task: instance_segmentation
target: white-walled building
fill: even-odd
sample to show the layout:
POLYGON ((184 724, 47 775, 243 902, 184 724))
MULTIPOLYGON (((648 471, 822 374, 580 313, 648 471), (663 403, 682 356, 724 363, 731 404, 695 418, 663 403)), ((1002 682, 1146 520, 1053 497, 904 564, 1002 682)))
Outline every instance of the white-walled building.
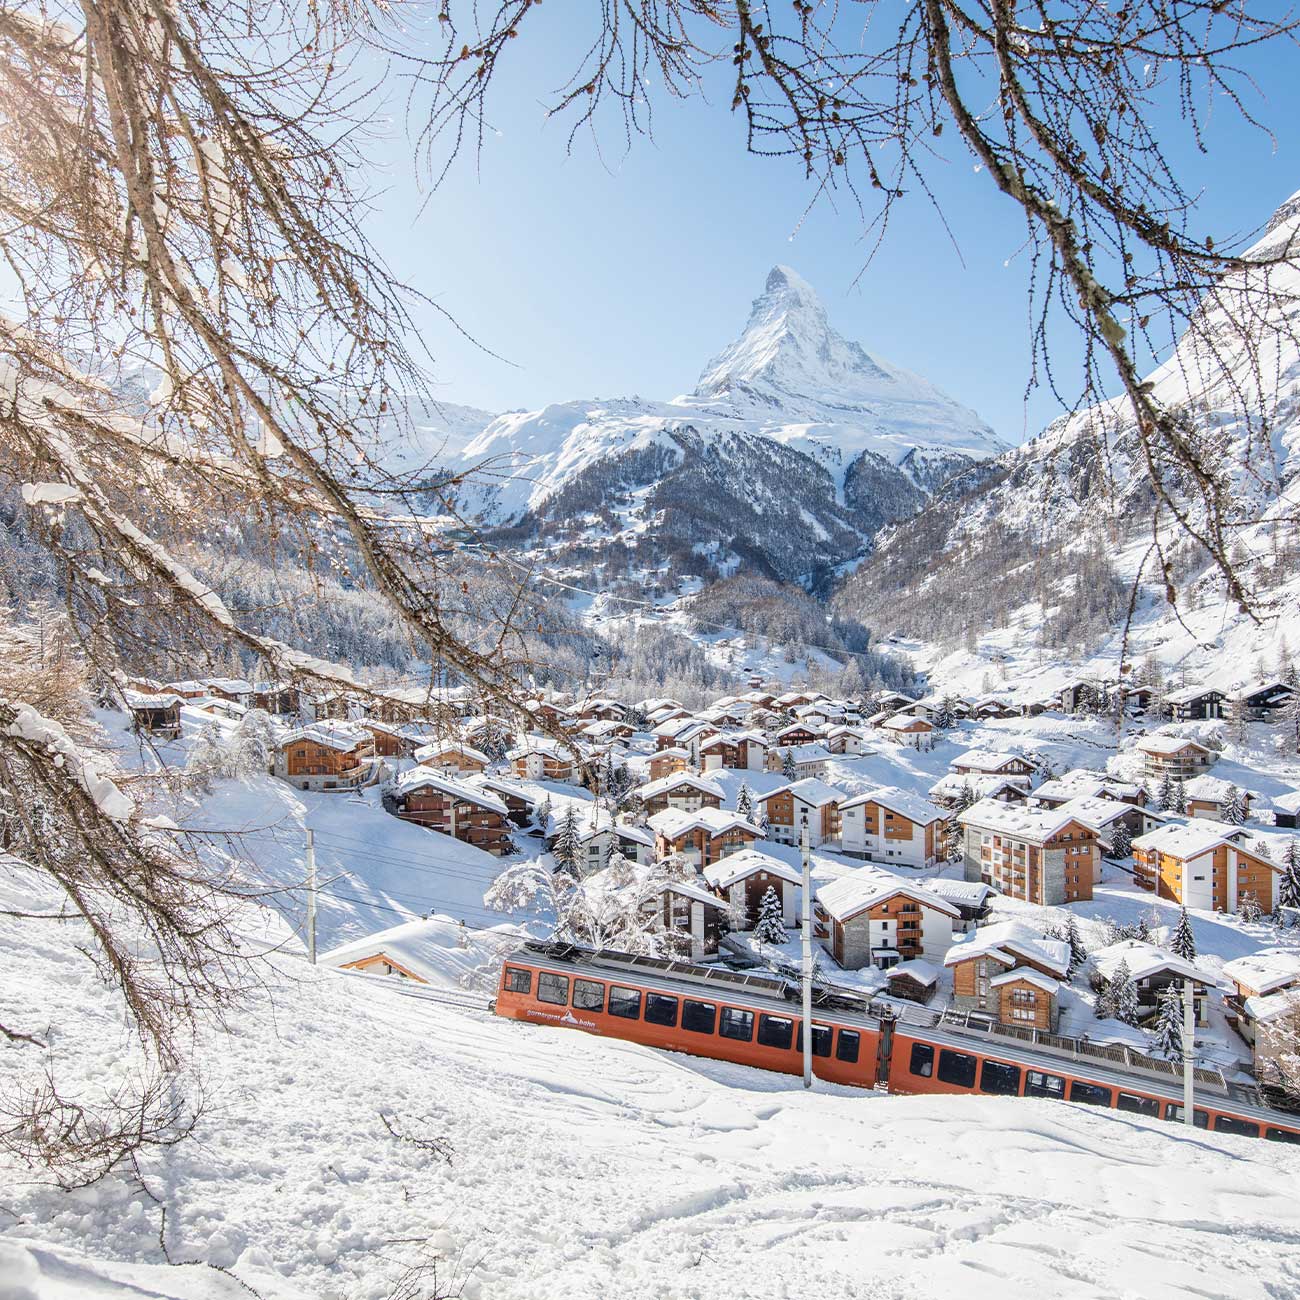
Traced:
POLYGON ((841 851, 870 861, 921 868, 934 865, 938 861, 942 828, 946 819, 942 811, 918 796, 892 786, 856 795, 840 804, 841 851))

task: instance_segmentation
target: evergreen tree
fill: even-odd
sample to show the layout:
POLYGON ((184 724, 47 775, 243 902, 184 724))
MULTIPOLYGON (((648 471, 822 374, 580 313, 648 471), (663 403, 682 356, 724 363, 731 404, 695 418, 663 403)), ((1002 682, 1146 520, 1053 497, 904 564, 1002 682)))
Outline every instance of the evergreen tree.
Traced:
POLYGON ((1070 949, 1070 954, 1068 975, 1072 977, 1083 964, 1087 961, 1088 953, 1083 943, 1075 916, 1071 912, 1067 919, 1063 936, 1070 949))
POLYGON ((273 743, 273 730, 270 716, 262 709, 250 709, 241 720, 234 734, 232 759, 234 771, 240 775, 264 774, 269 770, 273 743))
POLYGON ((754 819, 754 802, 752 793, 747 784, 742 782, 737 794, 736 805, 737 815, 752 823, 754 819))
POLYGON ((1260 921, 1264 914, 1262 906, 1256 896, 1249 891, 1241 899, 1238 909, 1239 915, 1244 922, 1253 923, 1260 921))
POLYGON ((544 837, 549 834, 553 808, 550 796, 546 795, 537 808, 535 814, 536 825, 544 837))
POLYGON ((1284 852, 1279 883, 1279 902, 1281 906, 1292 908, 1300 908, 1300 841, 1291 836, 1284 852))
POLYGON ((1187 802, 1184 779, 1180 777, 1173 783, 1171 811, 1180 814, 1186 814, 1187 802))
POLYGON ((1246 803, 1242 793, 1236 785, 1230 785, 1225 802, 1223 813, 1223 821, 1232 825, 1243 825, 1246 820, 1246 803))
POLYGON ((1239 694, 1230 700, 1229 705, 1227 735, 1235 746, 1244 746, 1248 737, 1246 710, 1244 698, 1239 694))
POLYGON ((1180 911, 1179 919, 1169 943, 1170 952, 1187 961, 1193 961, 1197 954, 1197 950, 1192 925, 1187 911, 1184 906, 1180 911))
POLYGON ((211 791, 213 781, 228 775, 229 760, 213 726, 206 726, 196 737, 187 760, 186 773, 202 791, 211 791))
POLYGON ((1121 859, 1129 857, 1132 851, 1132 836, 1126 824, 1120 822, 1115 825, 1112 835, 1111 853, 1114 858, 1121 859))
POLYGON ((1282 677, 1283 683, 1291 688, 1292 694, 1279 711, 1279 721, 1286 748, 1293 752, 1300 753, 1300 674, 1294 665, 1290 664, 1282 677))
POLYGON ((1154 801, 1158 810, 1165 811, 1172 811, 1174 796, 1173 783, 1167 770, 1162 777, 1155 795, 1154 801))
POLYGON ((957 721, 956 706, 957 702, 956 697, 950 694, 946 694, 941 697, 934 715, 933 722, 937 730, 947 730, 953 728, 957 721))
POLYGON ((1127 1025, 1136 1026, 1139 1019, 1139 1006, 1137 989, 1131 977, 1127 961, 1121 959, 1107 985, 1107 1001, 1110 1013, 1114 1018, 1127 1025))
POLYGON ((1135 932, 1135 937, 1144 942, 1151 942, 1152 936, 1149 920, 1145 916, 1141 916, 1137 922, 1135 932))
POLYGON ((794 758, 790 749, 784 751, 782 762, 782 772, 787 781, 795 781, 797 772, 794 758))
POLYGON ((1158 1054, 1172 1061, 1181 1061, 1183 1057, 1182 1035, 1183 1025, 1183 1012, 1182 999, 1177 985, 1171 983, 1161 992, 1155 1031, 1155 1048, 1158 1054))
POLYGON ((759 915, 754 934, 755 939, 767 943, 782 944, 788 941, 788 935, 783 924, 781 900, 773 886, 769 886, 760 900, 759 915))
POLYGON ((580 873, 581 839, 575 805, 571 802, 561 822, 551 850, 558 869, 577 877, 580 873))

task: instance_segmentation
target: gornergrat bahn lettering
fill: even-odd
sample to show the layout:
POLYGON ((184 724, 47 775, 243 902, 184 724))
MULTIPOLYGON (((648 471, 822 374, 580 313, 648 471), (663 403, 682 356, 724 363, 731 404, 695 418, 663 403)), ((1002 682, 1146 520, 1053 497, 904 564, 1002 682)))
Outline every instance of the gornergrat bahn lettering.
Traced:
MULTIPOLYGON (((791 1074, 801 1074, 804 1028, 795 986, 775 976, 747 974, 669 960, 593 951, 566 944, 526 943, 504 961, 494 1009, 498 1015, 540 1025, 561 1026, 656 1047, 791 1074)), ((990 1041, 989 1036, 941 1025, 926 1028, 898 1019, 849 991, 818 989, 811 1029, 814 1075, 829 1082, 906 1094, 962 1093, 1053 1098, 1165 1119, 1181 1120, 1181 1090, 1135 1071, 1035 1049, 1032 1043, 990 1041)), ((1203 1090, 1193 1117, 1198 1128, 1300 1144, 1300 1115, 1203 1090)))

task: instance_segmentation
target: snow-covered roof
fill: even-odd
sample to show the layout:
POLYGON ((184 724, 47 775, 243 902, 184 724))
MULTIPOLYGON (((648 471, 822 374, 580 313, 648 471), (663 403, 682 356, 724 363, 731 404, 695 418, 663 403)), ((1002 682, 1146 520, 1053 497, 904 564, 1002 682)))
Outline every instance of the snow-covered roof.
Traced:
POLYGON ((1248 1018, 1258 1023, 1267 1023, 1288 1014, 1300 1014, 1300 1002, 1292 992, 1288 990, 1264 995, 1258 995, 1247 998, 1243 1005, 1248 1018))
POLYGON ((701 751, 724 745, 738 745, 747 743, 760 745, 767 748, 767 739, 755 730, 723 732, 701 743, 701 751))
POLYGON ((1190 747, 1207 754, 1211 751, 1207 746, 1189 737, 1156 733, 1139 739, 1136 743, 1136 748, 1141 752, 1157 756, 1164 756, 1178 754, 1190 747))
POLYGON ((1232 791, 1235 787, 1243 798, 1253 798, 1249 791, 1234 786, 1233 782, 1206 774, 1202 774, 1185 782, 1183 788, 1186 798, 1204 802, 1225 803, 1229 800, 1232 791))
POLYGON ((574 761, 572 753, 559 742, 546 737, 530 736, 507 753, 508 761, 534 753, 564 761, 574 761))
POLYGON ((1075 798, 1100 796, 1108 788, 1104 778, 1089 774, 1089 779, 1072 781, 1064 778, 1045 781, 1030 791, 1030 798, 1034 800, 1064 802, 1075 798))
MULTIPOLYGON (((450 917, 438 916, 408 921, 345 943, 321 953, 318 961, 323 965, 336 968, 381 955, 389 959, 417 978, 432 984, 447 984, 460 967, 466 969, 482 960, 482 952, 474 953, 462 947, 466 931, 450 917)), ((499 929, 503 936, 513 936, 512 928, 503 924, 499 929)))
POLYGON ((618 822, 613 828, 618 839, 635 843, 648 847, 653 847, 654 841, 653 834, 641 827, 618 822))
POLYGON ((751 831, 757 839, 763 835, 761 829, 737 814, 726 810, 705 807, 693 812, 670 808, 663 810, 649 818, 648 824, 652 830, 670 840, 675 840, 694 830, 701 829, 713 837, 735 828, 751 831))
POLYGON ((688 772, 676 772, 647 783, 637 788, 636 793, 644 800, 649 800, 661 795, 669 794, 677 789, 685 787, 720 798, 725 796, 722 787, 710 779, 688 772))
POLYGON ((789 793, 797 799, 813 807, 819 808, 831 803, 838 803, 844 799, 845 792, 835 788, 815 777, 809 777, 778 787, 759 797, 758 802, 764 803, 776 796, 789 793))
POLYGON ((168 709, 181 706, 186 702, 179 694, 169 693, 148 694, 125 688, 123 695, 126 705, 132 709, 168 709))
POLYGON ((990 885, 982 881, 970 881, 945 878, 938 878, 925 881, 925 887, 952 902, 975 907, 981 906, 994 891, 990 885))
POLYGON ((446 776, 431 769, 417 766, 397 777, 393 784, 393 789, 403 795, 422 788, 431 788, 456 798, 497 812, 503 816, 508 816, 508 808, 501 800, 480 786, 446 776))
POLYGON ((887 978, 891 981, 896 978, 909 978, 926 987, 931 987, 937 984, 940 972, 935 965, 923 959, 915 958, 896 963, 887 973, 887 978))
POLYGON ((954 918, 960 915, 957 909, 945 899, 918 885, 913 885, 889 874, 863 867, 818 887, 815 893, 816 900, 831 917, 843 923, 894 896, 901 895, 924 906, 954 918))
POLYGON ((1223 976, 1252 990, 1257 994, 1268 994, 1300 983, 1300 950, 1274 948, 1259 951, 1225 963, 1221 970, 1223 976))
POLYGON ((683 747, 675 746, 671 746, 658 750, 650 756, 651 762, 655 759, 674 758, 689 758, 689 751, 683 747))
POLYGON ((665 882, 660 888, 660 892, 668 892, 684 896, 707 906, 718 909, 725 909, 728 904, 701 886, 688 881, 672 880, 665 882))
POLYGON ((840 804, 841 812, 870 803, 874 803, 915 823, 924 826, 946 819, 942 811, 919 796, 891 786, 878 788, 852 797, 840 804))
POLYGON ((1079 796, 1070 799, 1056 810, 1060 814, 1070 816, 1091 830, 1099 831, 1134 813, 1134 805, 1107 798, 1087 796, 1079 796))
POLYGON ((1206 695, 1223 693, 1214 688, 1199 686, 1193 686, 1179 689, 1165 694, 1162 699, 1169 704, 1179 704, 1192 703, 1206 695))
POLYGON ((1028 842, 1042 844, 1056 835, 1075 818, 1060 809, 1050 810, 1006 803, 985 797, 958 815, 959 823, 1028 842))
POLYGON ((538 798, 522 785, 498 775, 487 773, 466 774, 463 779, 467 784, 495 791, 521 800, 532 806, 538 798))
POLYGON ((921 729, 933 729, 931 724, 925 719, 909 714, 897 713, 880 724, 882 729, 894 731, 905 731, 921 729))
POLYGON ((715 888, 724 889, 754 873, 762 871, 796 885, 803 883, 800 870, 780 859, 756 849, 745 849, 728 855, 705 867, 702 873, 705 880, 715 888))
POLYGON ((486 766, 490 761, 486 754, 474 747, 459 741, 434 741, 415 750, 413 757, 417 763, 422 763, 445 754, 454 754, 486 766))
POLYGON ((290 731, 280 738, 278 744, 281 748, 298 741, 311 741, 340 752, 348 752, 360 745, 374 743, 371 734, 359 724, 342 720, 320 720, 290 731))
POLYGON ((928 789, 931 798, 955 798, 967 789, 978 799, 990 798, 1005 791, 1012 791, 1021 796, 1027 792, 1031 780, 1025 775, 991 775, 948 773, 928 789))
POLYGON ((1008 984, 1022 982, 1028 983, 1053 996, 1059 992, 1060 982, 1030 967, 1016 967, 992 978, 989 983, 993 987, 1000 987, 1008 984))
POLYGON ((1070 950, 1068 942, 1044 938, 1025 921, 1011 920, 981 927, 950 947, 944 958, 944 966, 952 966, 975 957, 987 956, 1011 967, 1025 960, 1033 961, 1064 978, 1069 970, 1070 950))
POLYGON ((1127 939, 1096 950, 1089 957, 1089 962, 1096 971, 1105 978, 1112 978, 1121 961, 1126 964, 1131 977, 1136 980, 1160 973, 1165 973, 1211 985, 1215 983, 1214 977, 1166 948, 1138 939, 1127 939))
POLYGON ((1023 755, 1011 752, 980 749, 972 749, 952 759, 950 765, 953 769, 966 768, 974 772, 993 774, 999 773, 1008 764, 1030 762, 1023 755))
POLYGON ((1154 851, 1185 859, 1198 856, 1226 844, 1240 845, 1248 833, 1242 827, 1230 826, 1211 819, 1197 818, 1182 822, 1171 822, 1133 839, 1133 849, 1154 851))
POLYGON ((252 684, 243 679, 217 678, 204 679, 204 685, 210 689, 230 694, 250 694, 253 690, 252 684))

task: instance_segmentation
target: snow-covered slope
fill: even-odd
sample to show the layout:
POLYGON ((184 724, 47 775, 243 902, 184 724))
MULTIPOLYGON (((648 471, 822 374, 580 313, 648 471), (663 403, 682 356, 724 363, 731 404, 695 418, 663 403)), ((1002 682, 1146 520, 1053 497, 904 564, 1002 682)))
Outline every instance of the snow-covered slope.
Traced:
POLYGON ((741 335, 707 365, 694 392, 666 401, 632 398, 571 401, 499 417, 464 447, 461 467, 488 466, 464 504, 487 521, 514 525, 530 536, 545 526, 550 543, 558 530, 576 540, 607 536, 611 522, 636 537, 691 534, 694 544, 721 549, 786 577, 800 576, 820 561, 833 564, 862 550, 881 523, 910 515, 948 475, 1005 448, 984 422, 923 379, 873 357, 832 330, 824 307, 810 286, 788 267, 774 267, 741 335), (591 519, 619 495, 627 498, 611 518, 591 519))
MULTIPOLYGON (((1238 502, 1232 545, 1252 592, 1253 610, 1245 614, 1228 601, 1208 557, 1183 538, 1166 509, 1160 518, 1160 539, 1172 557, 1179 611, 1170 611, 1150 550, 1156 514, 1151 479, 1127 401, 1115 398, 1056 422, 1031 441, 949 483, 918 517, 892 532, 846 585, 840 604, 882 627, 934 639, 934 633, 904 626, 912 606, 904 594, 925 592, 933 607, 955 599, 964 615, 948 634, 956 638, 965 624, 985 627, 987 645, 1004 662, 1034 647, 1037 631, 1059 603, 1079 600, 1066 586, 1045 590, 1039 576, 1045 557, 1062 557, 1061 569, 1086 548, 1105 554, 1117 580, 1126 586, 1142 575, 1129 658, 1152 652, 1214 684, 1236 685, 1258 671, 1254 655, 1266 655, 1270 670, 1283 640, 1300 647, 1300 562, 1292 520, 1300 505, 1300 197, 1297 192, 1277 209, 1260 240, 1243 255, 1257 265, 1227 277, 1205 301, 1175 350, 1148 378, 1154 397, 1166 407, 1185 415, 1199 448, 1233 486, 1238 502), (902 620, 895 629, 879 623, 884 610, 896 610, 902 620), (1266 268, 1260 263, 1275 258, 1293 259, 1266 268)), ((1204 522, 1202 505, 1191 492, 1181 498, 1194 525, 1204 522)), ((1118 634, 1102 647, 1113 661, 1121 654, 1118 634)), ((1180 475, 1168 464, 1161 471, 1178 494, 1180 475)), ((1127 608, 1126 597, 1113 610, 1115 627, 1127 608)), ((961 661, 979 677, 978 655, 961 661)), ((1088 652, 1097 646, 1052 647, 1088 652)))
MULTIPOLYGON (((983 1097, 891 1098, 791 1078, 493 1018, 405 995, 394 983, 312 967, 284 951, 265 970, 265 989, 194 1045, 206 1102, 192 1138, 176 1147, 144 1153, 138 1169, 70 1194, 42 1184, 31 1169, 0 1161, 0 1295, 6 1300, 234 1300, 252 1287, 263 1300, 387 1300, 394 1295, 458 1295, 467 1300, 734 1298, 773 1300, 816 1295, 883 1300, 995 1295, 1011 1300, 1210 1296, 1271 1300, 1296 1292, 1299 1227, 1292 1148, 1054 1102, 983 1097), (406 1265, 437 1256, 440 1290, 397 1289, 406 1265), (448 1143, 449 1162, 417 1144, 434 1137, 448 1143)), ((48 1050, 11 1047, 0 1055, 0 1090, 52 1066, 64 1091, 90 1096, 129 1077, 135 1053, 112 996, 60 927, 0 919, 0 997, 9 1023, 27 1023, 24 999, 34 994, 60 1030, 48 1050)), ((40 890, 6 879, 0 907, 47 907, 40 890)))

